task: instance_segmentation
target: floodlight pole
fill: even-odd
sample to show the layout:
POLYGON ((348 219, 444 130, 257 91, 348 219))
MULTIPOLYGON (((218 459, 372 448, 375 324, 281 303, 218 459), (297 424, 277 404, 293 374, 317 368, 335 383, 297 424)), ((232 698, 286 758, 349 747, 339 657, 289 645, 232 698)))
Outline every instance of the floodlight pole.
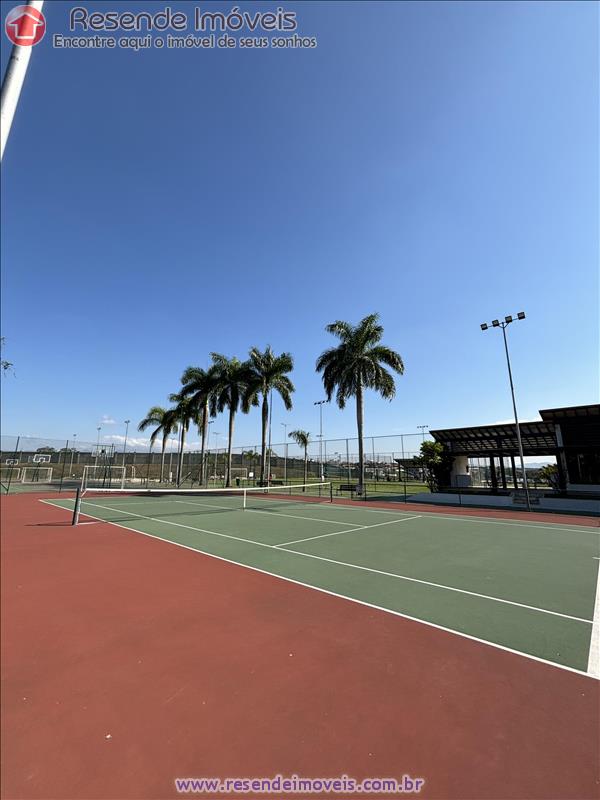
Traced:
POLYGON ((97 466, 100 447, 100 436, 101 426, 97 426, 97 447, 95 459, 95 466, 97 466))
MULTIPOLYGON (((525 493, 527 509, 530 513, 532 511, 528 484, 524 459, 524 455, 519 423, 515 395, 509 352, 506 333, 506 329, 510 323, 514 321, 513 316, 506 316, 504 321, 494 320, 491 327, 499 327, 502 329, 511 393, 515 422, 520 461, 523 479, 523 485, 525 493)), ((517 317, 520 320, 525 319, 525 313, 520 311, 517 317)), ((480 326, 483 331, 487 330, 489 326, 485 323, 480 326)))
POLYGON ((76 439, 77 435, 75 432, 73 435, 73 444, 71 449, 70 466, 69 470, 70 472, 70 477, 72 476, 73 464, 75 447, 76 445, 76 439))
MULTIPOLYGON (((6 143, 20 96, 33 46, 14 44, 2 84, 0 106, 0 160, 2 159, 6 143)), ((44 0, 29 0, 27 5, 37 11, 41 11, 44 0)))
POLYGON ((267 463, 267 474, 266 478, 267 486, 271 485, 270 484, 271 466, 271 453, 272 431, 272 404, 273 392, 271 388, 269 398, 269 410, 268 433, 268 458, 266 459, 267 463))
POLYGON ((284 428, 284 483, 287 484, 287 456, 288 452, 287 435, 287 431, 288 423, 280 423, 284 428))
POLYGON ((322 406, 328 401, 324 400, 314 402, 314 405, 318 405, 319 407, 320 425, 319 429, 320 431, 319 436, 320 442, 319 449, 319 453, 320 473, 319 480, 323 482, 323 446, 322 413, 322 406))
POLYGON ((126 450, 128 435, 128 428, 131 421, 129 420, 125 420, 126 427, 126 431, 125 435, 123 453, 123 467, 125 467, 126 454, 126 450))
POLYGON ((216 488, 217 480, 217 476, 218 454, 217 441, 218 437, 220 434, 219 432, 213 431, 213 433, 215 437, 215 457, 214 466, 215 482, 215 486, 216 488))

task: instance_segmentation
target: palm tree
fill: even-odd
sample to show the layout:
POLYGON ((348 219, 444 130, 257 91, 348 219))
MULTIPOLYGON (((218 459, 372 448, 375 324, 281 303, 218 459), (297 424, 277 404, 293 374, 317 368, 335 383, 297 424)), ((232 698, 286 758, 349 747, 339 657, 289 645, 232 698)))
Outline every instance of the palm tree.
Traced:
POLYGON ((200 417, 197 407, 192 403, 190 399, 181 393, 174 393, 169 396, 169 401, 176 405, 167 412, 171 419, 179 421, 180 433, 179 448, 176 479, 177 486, 181 484, 182 475, 185 438, 192 422, 198 426, 200 417))
POLYGON ((205 453, 208 436, 209 412, 209 401, 214 388, 215 380, 215 373, 214 366, 206 370, 201 368, 190 366, 184 372, 181 379, 183 385, 181 395, 189 398, 191 403, 197 410, 200 422, 199 428, 201 437, 201 449, 200 484, 204 485, 206 473, 205 453))
POLYGON ((249 400, 247 404, 244 400, 247 391, 251 376, 248 362, 241 362, 235 357, 230 359, 223 355, 216 353, 211 353, 214 372, 214 386, 209 401, 209 405, 211 416, 215 416, 227 408, 229 412, 228 447, 226 474, 226 487, 231 487, 231 463, 235 415, 240 408, 245 412, 249 409, 249 405, 256 405, 255 401, 249 400))
POLYGON ((162 434, 161 462, 160 471, 160 483, 162 483, 164 475, 164 464, 166 447, 169 435, 173 434, 178 432, 178 427, 176 422, 173 418, 171 411, 158 406, 153 406, 148 412, 146 416, 138 425, 138 430, 143 431, 152 426, 156 426, 150 437, 150 453, 155 442, 159 435, 162 434))
POLYGON ((362 494, 364 481, 363 425, 364 412, 363 407, 365 389, 374 389, 385 399, 391 400, 395 395, 395 379, 385 366, 402 375, 404 371, 404 366, 401 356, 395 351, 380 343, 383 333, 378 314, 371 314, 362 319, 356 326, 344 321, 337 321, 325 327, 327 331, 342 341, 338 346, 324 351, 318 359, 316 365, 316 371, 321 372, 325 391, 328 401, 336 394, 336 402, 340 409, 344 408, 347 400, 352 397, 356 397, 356 407, 359 455, 359 474, 357 491, 362 494))
POLYGON ((261 400, 262 422, 261 457, 260 480, 262 484, 265 480, 267 453, 267 432, 269 420, 269 401, 273 391, 278 392, 282 399, 285 407, 288 412, 292 407, 291 395, 295 390, 293 385, 287 374, 293 370, 293 359, 290 353, 283 353, 277 357, 269 344, 263 353, 254 346, 249 352, 250 379, 247 392, 244 398, 245 409, 248 410, 250 404, 257 405, 261 400))
MULTIPOLYGON (((299 429, 289 433, 288 436, 293 439, 298 446, 304 449, 304 475, 303 484, 307 485, 308 461, 308 447, 310 443, 310 432, 299 429)), ((302 491, 306 491, 304 487, 302 491)))

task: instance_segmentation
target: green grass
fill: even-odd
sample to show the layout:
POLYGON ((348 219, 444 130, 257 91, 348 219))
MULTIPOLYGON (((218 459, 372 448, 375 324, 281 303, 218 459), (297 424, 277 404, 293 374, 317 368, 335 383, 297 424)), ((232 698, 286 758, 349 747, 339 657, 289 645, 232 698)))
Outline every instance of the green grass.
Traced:
MULTIPOLYGON (((84 499, 83 512, 156 537, 436 625, 562 665, 585 671, 587 667, 600 549, 599 529, 561 524, 545 524, 430 514, 416 510, 380 511, 355 504, 351 506, 249 497, 250 509, 241 511, 239 496, 191 496, 135 497, 133 505, 129 498, 91 494, 84 499)), ((72 500, 46 501, 71 510, 72 500)))

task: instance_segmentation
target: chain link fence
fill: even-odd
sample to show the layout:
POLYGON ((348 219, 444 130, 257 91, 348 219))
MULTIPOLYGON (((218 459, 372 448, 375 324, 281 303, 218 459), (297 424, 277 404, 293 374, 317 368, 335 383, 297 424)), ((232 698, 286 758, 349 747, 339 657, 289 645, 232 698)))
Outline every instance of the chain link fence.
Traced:
MULTIPOLYGON (((163 451, 159 441, 155 448, 105 443, 99 439, 95 442, 80 441, 75 437, 63 440, 36 437, 1 435, 1 481, 3 491, 56 490, 73 489, 85 478, 88 484, 137 487, 141 485, 222 486, 226 480, 227 447, 207 448, 204 454, 204 470, 201 450, 186 446, 181 457, 176 439, 169 439, 163 451)), ((318 481, 331 481, 338 490, 340 486, 356 485, 358 478, 358 438, 322 439, 316 438, 310 441, 306 452, 291 440, 270 445, 267 451, 266 476, 269 483, 288 484, 318 481)), ((415 461, 425 437, 421 434, 399 434, 388 436, 365 437, 363 442, 365 469, 365 482, 370 490, 391 492, 401 484, 405 493, 408 484, 413 491, 426 491, 422 470, 415 461)), ((261 468, 261 443, 254 445, 237 446, 232 449, 231 478, 233 484, 253 486, 259 483, 261 468)))

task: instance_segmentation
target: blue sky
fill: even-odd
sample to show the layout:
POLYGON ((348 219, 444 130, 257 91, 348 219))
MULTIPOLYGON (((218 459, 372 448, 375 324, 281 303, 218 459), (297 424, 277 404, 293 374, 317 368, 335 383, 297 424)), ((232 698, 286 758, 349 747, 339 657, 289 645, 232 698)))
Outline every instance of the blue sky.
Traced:
MULTIPOLYGON (((387 344, 401 352, 407 368, 391 404, 371 395, 366 404, 366 434, 375 435, 508 420, 512 414, 500 334, 479 331, 480 322, 524 309, 528 318, 509 329, 520 416, 535 419, 538 409, 598 401, 598 6, 594 3, 280 3, 298 12, 299 33, 319 39, 312 50, 101 51, 52 49, 51 34, 67 31, 68 2, 47 3, 48 35, 35 49, 6 150, 3 167, 3 335, 17 374, 3 380, 3 433, 92 439, 103 416, 103 436, 119 437, 125 419, 139 420, 150 405, 164 403, 189 364, 206 365, 211 350, 244 357, 252 344, 294 354, 295 406, 288 415, 277 401, 272 421, 319 432, 315 401, 323 396, 314 360, 333 340, 323 331, 327 322, 380 312, 387 344)), ((325 436, 354 435, 354 406, 343 412, 325 406, 325 436)), ((258 411, 238 420, 235 445, 257 442, 260 418, 258 411)), ((89 10, 161 10, 166 3, 87 3, 89 10)), ((277 5, 245 3, 242 10, 266 10, 277 5)), ((172 8, 193 11, 194 4, 171 3, 172 8)), ((10 54, 3 35, 2 69, 10 54)), ((13 3, 2 3, 3 20, 13 3)), ((212 426, 226 431, 225 419, 212 426)))

